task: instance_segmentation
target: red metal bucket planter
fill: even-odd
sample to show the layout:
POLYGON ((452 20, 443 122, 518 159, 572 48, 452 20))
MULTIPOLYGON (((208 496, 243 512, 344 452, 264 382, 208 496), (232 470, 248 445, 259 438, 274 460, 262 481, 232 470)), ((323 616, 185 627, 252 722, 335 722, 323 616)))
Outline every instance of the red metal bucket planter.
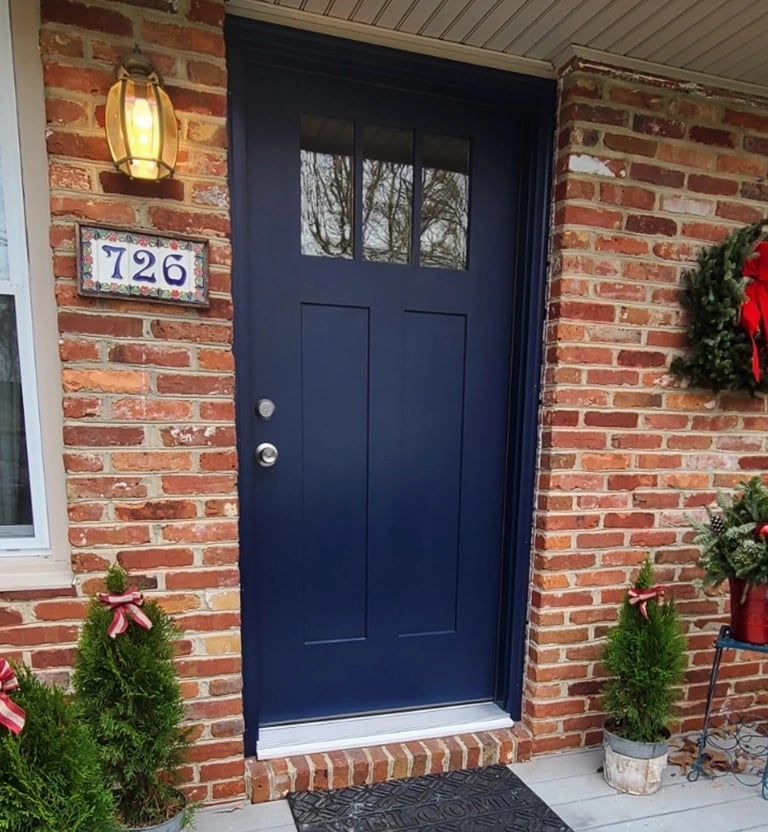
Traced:
POLYGON ((748 584, 743 579, 729 578, 731 606, 731 633, 733 638, 739 641, 760 645, 768 644, 768 585, 764 584, 756 585, 748 584))

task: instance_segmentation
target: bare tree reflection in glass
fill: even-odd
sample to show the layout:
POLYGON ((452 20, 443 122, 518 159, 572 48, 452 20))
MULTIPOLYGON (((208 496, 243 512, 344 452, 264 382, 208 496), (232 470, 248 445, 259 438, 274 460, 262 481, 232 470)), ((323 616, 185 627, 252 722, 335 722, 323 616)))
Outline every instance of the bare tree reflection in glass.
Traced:
POLYGON ((410 262, 411 247, 413 185, 413 131, 403 129, 373 126, 364 128, 363 145, 363 257, 368 260, 404 263, 410 262))
POLYGON ((422 191, 420 238, 420 265, 455 269, 465 269, 467 264, 468 221, 469 213, 469 143, 464 139, 426 134, 423 143, 422 191))
POLYGON ((314 116, 301 116, 301 213, 302 217, 301 236, 302 253, 307 255, 349 258, 353 257, 353 214, 354 208, 353 147, 353 125, 350 121, 314 116))

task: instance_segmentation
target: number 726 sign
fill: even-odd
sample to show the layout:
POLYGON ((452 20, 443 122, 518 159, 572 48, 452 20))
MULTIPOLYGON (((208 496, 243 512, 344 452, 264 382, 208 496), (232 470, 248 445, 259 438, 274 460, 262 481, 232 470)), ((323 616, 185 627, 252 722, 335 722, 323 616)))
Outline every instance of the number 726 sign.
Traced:
POLYGON ((201 239, 162 236, 145 232, 126 231, 105 227, 80 224, 78 230, 78 291, 84 295, 114 296, 200 306, 208 306, 208 281, 207 242, 201 239))

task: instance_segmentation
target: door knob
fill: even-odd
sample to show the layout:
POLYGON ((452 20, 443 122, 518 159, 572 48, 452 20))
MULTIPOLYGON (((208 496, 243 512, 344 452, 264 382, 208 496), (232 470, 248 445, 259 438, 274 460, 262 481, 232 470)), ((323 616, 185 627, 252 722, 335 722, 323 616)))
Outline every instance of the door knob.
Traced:
POLYGON ((263 467, 271 467, 275 465, 278 457, 278 450, 274 444, 266 442, 260 444, 256 449, 256 456, 258 464, 263 467))

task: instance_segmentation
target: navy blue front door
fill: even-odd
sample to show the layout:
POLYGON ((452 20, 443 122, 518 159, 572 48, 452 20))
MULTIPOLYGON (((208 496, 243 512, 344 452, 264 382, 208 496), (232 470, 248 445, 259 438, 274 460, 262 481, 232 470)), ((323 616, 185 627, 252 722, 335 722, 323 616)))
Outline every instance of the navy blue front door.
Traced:
POLYGON ((494 699, 497 680, 513 301, 519 127, 504 111, 457 97, 420 94, 345 78, 263 66, 240 85, 238 168, 234 189, 243 193, 236 237, 235 283, 239 414, 245 676, 258 702, 260 724, 494 699), (267 442, 279 452, 274 466, 259 465, 257 450, 267 442))

